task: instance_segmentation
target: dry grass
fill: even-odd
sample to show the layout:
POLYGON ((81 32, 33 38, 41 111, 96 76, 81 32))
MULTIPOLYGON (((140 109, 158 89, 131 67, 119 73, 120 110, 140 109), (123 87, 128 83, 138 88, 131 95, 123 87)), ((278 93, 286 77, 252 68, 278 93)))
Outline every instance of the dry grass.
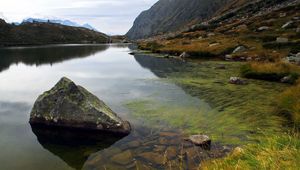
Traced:
POLYGON ((300 74, 300 68, 297 66, 292 64, 280 62, 270 63, 272 62, 264 62, 258 63, 260 62, 253 62, 255 63, 250 63, 246 65, 245 65, 241 68, 241 72, 242 76, 247 78, 254 79, 264 80, 269 81, 280 82, 284 77, 289 76, 290 78, 287 83, 294 84, 298 78, 300 74))
POLYGON ((292 122, 296 124, 297 127, 299 127, 300 123, 300 80, 298 80, 297 84, 294 86, 289 88, 280 95, 278 102, 279 108, 281 113, 285 114, 292 122))
POLYGON ((252 62, 254 63, 250 63, 250 66, 254 71, 262 73, 300 73, 300 67, 297 66, 292 64, 280 62, 271 63, 271 62, 262 63, 256 62, 252 62))
POLYGON ((272 169, 276 170, 287 169, 299 169, 300 165, 300 142, 298 133, 293 133, 289 134, 285 134, 269 136, 260 140, 260 143, 256 144, 250 144, 245 146, 243 150, 239 151, 235 151, 230 155, 225 158, 217 160, 213 160, 205 162, 201 165, 200 169, 209 170, 217 170, 221 169, 226 170, 241 170, 260 169, 265 170, 272 169))

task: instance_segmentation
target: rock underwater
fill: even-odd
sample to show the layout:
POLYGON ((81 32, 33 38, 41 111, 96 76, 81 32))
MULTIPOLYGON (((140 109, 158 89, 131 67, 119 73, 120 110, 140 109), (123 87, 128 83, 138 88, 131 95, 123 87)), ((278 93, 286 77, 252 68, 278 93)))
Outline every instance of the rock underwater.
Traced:
POLYGON ((62 128, 75 129, 95 131, 100 131, 119 134, 124 135, 128 135, 132 129, 128 121, 124 121, 120 118, 102 101, 82 87, 77 85, 73 82, 67 78, 63 77, 51 90, 47 91, 38 97, 32 109, 29 121, 31 125, 37 125, 62 128))

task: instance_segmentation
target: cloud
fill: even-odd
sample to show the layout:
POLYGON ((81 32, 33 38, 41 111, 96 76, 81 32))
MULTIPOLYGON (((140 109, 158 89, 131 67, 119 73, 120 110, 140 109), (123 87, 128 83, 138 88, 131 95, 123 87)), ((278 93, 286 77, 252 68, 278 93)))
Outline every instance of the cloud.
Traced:
POLYGON ((68 19, 77 22, 81 24, 88 23, 92 25, 97 29, 101 31, 106 33, 117 34, 125 34, 129 29, 131 27, 134 20, 139 14, 140 12, 149 8, 158 0, 41 0, 10 0, 6 1, 0 1, 0 12, 1 10, 0 17, 5 14, 7 22, 21 22, 24 18, 33 17, 55 18, 68 19))

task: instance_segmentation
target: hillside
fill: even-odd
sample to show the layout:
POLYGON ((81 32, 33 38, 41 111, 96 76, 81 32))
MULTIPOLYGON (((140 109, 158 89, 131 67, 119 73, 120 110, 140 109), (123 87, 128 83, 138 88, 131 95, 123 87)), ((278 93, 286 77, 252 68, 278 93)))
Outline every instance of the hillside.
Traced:
POLYGON ((29 45, 34 45, 53 44, 82 43, 105 43, 109 42, 109 37, 102 33, 90 30, 85 28, 73 27, 52 23, 24 23, 19 25, 9 24, 4 21, 0 19, 0 46, 6 46, 29 45))
POLYGON ((213 16, 222 6, 232 0, 183 0, 160 0, 155 4, 148 10, 143 12, 139 15, 135 21, 133 26, 126 35, 130 39, 141 39, 168 32, 176 31, 184 28, 191 24, 199 22, 213 16))
MULTIPOLYGON (((154 37, 140 42, 140 48, 151 50, 155 52, 166 53, 179 56, 181 53, 186 52, 193 58, 214 56, 223 58, 229 60, 238 60, 279 61, 287 59, 286 57, 296 55, 300 50, 300 44, 299 25, 300 21, 299 10, 299 0, 262 0, 243 4, 245 5, 229 10, 222 11, 220 15, 213 17, 205 23, 196 24, 184 31, 180 32, 176 32, 154 37), (237 47, 242 47, 243 50, 234 52, 237 47)), ((227 5, 223 8, 230 8, 227 5)))

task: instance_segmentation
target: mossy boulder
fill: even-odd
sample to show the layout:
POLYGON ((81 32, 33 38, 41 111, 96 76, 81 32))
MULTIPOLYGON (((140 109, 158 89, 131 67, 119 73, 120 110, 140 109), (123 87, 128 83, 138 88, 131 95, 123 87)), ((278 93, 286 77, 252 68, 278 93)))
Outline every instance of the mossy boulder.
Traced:
POLYGON ((35 103, 31 112, 30 119, 30 125, 40 125, 52 127, 58 127, 76 129, 101 131, 124 134, 129 134, 131 129, 129 123, 123 120, 115 113, 102 101, 82 87, 77 85, 69 79, 64 77, 50 90, 39 96, 35 103))

